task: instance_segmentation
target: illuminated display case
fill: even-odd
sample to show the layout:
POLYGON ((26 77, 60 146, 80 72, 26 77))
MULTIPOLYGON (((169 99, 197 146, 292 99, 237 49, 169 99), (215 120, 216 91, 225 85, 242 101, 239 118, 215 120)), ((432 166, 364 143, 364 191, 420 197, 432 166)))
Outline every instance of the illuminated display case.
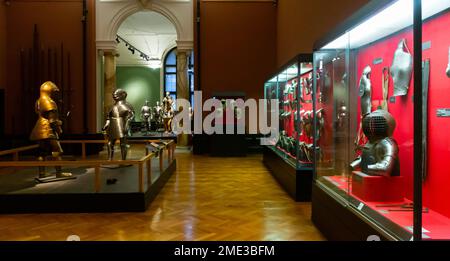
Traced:
POLYGON ((315 170, 313 192, 313 222, 331 239, 365 240, 371 235, 379 235, 382 239, 397 240, 437 240, 450 238, 450 192, 447 188, 450 182, 445 159, 450 156, 449 139, 444 130, 449 128, 450 105, 444 91, 450 86, 450 72, 446 71, 449 61, 450 0, 406 0, 386 1, 372 1, 314 46, 314 111, 322 111, 323 121, 314 121, 315 132, 323 133, 314 143, 320 150, 315 155, 315 170))
POLYGON ((312 160, 314 155, 313 142, 313 128, 312 69, 312 54, 300 54, 293 59, 283 67, 264 84, 264 95, 266 102, 266 110, 270 120, 272 112, 278 114, 279 124, 279 133, 264 149, 264 162, 271 170, 274 175, 292 197, 299 201, 309 201, 311 196, 312 168, 312 160))

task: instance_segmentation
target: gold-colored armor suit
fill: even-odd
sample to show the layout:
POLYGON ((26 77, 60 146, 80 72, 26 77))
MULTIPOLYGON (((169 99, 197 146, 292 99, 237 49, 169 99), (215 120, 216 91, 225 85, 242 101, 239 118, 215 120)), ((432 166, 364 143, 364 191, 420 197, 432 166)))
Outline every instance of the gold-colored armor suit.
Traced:
POLYGON ((30 138, 33 141, 37 141, 47 139, 58 139, 60 134, 62 133, 61 127, 62 123, 58 118, 58 109, 56 104, 51 97, 52 93, 59 91, 58 87, 52 82, 46 82, 41 85, 40 91, 40 95, 39 99, 35 102, 35 111, 38 115, 38 119, 31 133, 30 138))
POLYGON ((164 128, 166 133, 172 133, 172 120, 174 116, 173 105, 174 102, 171 96, 170 97, 170 93, 167 92, 162 102, 163 104, 163 112, 164 128))
MULTIPOLYGON (((35 105, 35 111, 38 115, 38 119, 30 135, 30 140, 38 142, 39 146, 39 153, 38 160, 44 161, 47 156, 52 156, 60 161, 63 151, 58 140, 60 135, 62 134, 62 123, 59 119, 58 112, 58 108, 56 102, 52 99, 52 95, 56 92, 60 92, 58 88, 53 82, 47 81, 40 86, 40 96, 35 105)), ((60 167, 56 167, 56 179, 47 178, 45 171, 45 167, 39 167, 39 177, 37 181, 44 182, 54 181, 72 177, 71 173, 63 173, 60 167)))

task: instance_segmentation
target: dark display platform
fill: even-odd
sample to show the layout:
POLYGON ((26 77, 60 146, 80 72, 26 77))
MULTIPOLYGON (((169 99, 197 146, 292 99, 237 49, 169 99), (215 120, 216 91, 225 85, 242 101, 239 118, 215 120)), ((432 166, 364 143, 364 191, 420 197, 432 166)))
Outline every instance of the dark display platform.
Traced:
POLYGON ((225 135, 211 135, 210 140, 210 155, 214 157, 245 157, 247 154, 247 141, 245 135, 241 135, 233 134, 229 135, 223 134, 225 135))
POLYGON ((270 170, 272 174, 275 178, 291 197, 295 200, 301 202, 306 202, 311 201, 311 191, 313 175, 313 171, 312 167, 306 167, 299 169, 297 169, 289 163, 283 159, 269 147, 265 146, 263 150, 263 161, 266 167, 270 170))
POLYGON ((164 165, 164 171, 160 174, 159 167, 159 158, 152 158, 152 181, 149 187, 146 175, 144 175, 144 193, 139 193, 138 176, 138 170, 137 166, 117 168, 101 168, 101 189, 99 193, 95 193, 94 180, 94 168, 83 168, 67 169, 78 178, 71 180, 42 184, 36 184, 35 180, 37 169, 25 169, 0 175, 0 213, 64 213, 139 212, 145 211, 176 169, 176 159, 170 163, 165 158, 164 165), (117 179, 116 183, 110 185, 106 184, 108 179, 117 179))

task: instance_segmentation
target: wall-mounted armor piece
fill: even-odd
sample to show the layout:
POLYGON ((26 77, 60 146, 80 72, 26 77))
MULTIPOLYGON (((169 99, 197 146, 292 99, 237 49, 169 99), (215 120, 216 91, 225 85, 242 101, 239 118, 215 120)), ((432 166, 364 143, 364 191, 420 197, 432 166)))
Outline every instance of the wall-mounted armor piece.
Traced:
MULTIPOLYGON (((38 116, 38 119, 30 135, 30 140, 38 142, 39 148, 39 152, 38 161, 44 161, 47 157, 51 156, 57 160, 61 160, 63 151, 59 142, 59 137, 62 133, 62 121, 59 119, 57 103, 51 98, 55 93, 59 91, 58 87, 52 82, 48 81, 41 85, 40 90, 40 96, 35 105, 35 111, 38 116)), ((45 171, 45 167, 39 167, 39 176, 36 181, 43 182, 49 182, 75 178, 69 173, 63 173, 61 167, 55 167, 56 170, 55 177, 48 176, 45 171)))
POLYGON ((371 68, 370 66, 366 66, 363 71, 363 73, 360 80, 359 87, 359 92, 361 109, 361 113, 362 117, 366 116, 367 115, 371 112, 372 104, 372 89, 370 77, 371 73, 371 68))
POLYGON ((341 101, 339 106, 337 110, 337 118, 336 116, 337 122, 337 127, 339 128, 343 128, 345 125, 347 121, 348 117, 348 109, 344 101, 341 101))
POLYGON ((355 170, 360 169, 365 174, 373 176, 400 176, 400 165, 398 155, 399 150, 396 141, 391 138, 396 126, 396 122, 390 113, 384 110, 377 110, 367 115, 363 120, 363 131, 369 141, 365 145, 362 150, 362 154, 355 161, 351 163, 351 168, 355 170))
POLYGON ((395 52, 393 62, 390 71, 394 84, 394 96, 402 96, 407 94, 409 87, 412 75, 413 65, 413 59, 411 54, 407 46, 405 39, 402 39, 399 44, 395 52))
POLYGON ((325 112, 323 108, 320 109, 315 112, 316 122, 316 140, 321 140, 319 139, 323 136, 325 125, 325 112))
POLYGON ((117 89, 113 94, 114 104, 111 108, 107 116, 106 124, 103 128, 103 131, 106 131, 108 142, 108 156, 111 161, 114 156, 114 146, 116 141, 120 139, 121 154, 122 160, 126 160, 128 147, 127 138, 129 134, 131 122, 134 118, 135 113, 133 107, 126 101, 127 93, 121 89, 117 89))
POLYGON ((313 126, 314 122, 313 117, 313 112, 311 111, 305 111, 302 118, 301 119, 301 123, 302 133, 303 131, 305 135, 310 138, 313 138, 313 126))
POLYGON ((448 62, 447 68, 446 71, 447 76, 450 78, 450 47, 449 47, 448 62))

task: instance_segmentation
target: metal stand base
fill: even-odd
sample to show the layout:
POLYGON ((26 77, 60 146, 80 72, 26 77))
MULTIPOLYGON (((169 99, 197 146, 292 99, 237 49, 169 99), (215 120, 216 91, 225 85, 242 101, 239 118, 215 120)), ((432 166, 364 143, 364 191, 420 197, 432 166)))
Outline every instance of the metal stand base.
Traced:
POLYGON ((49 176, 50 177, 40 178, 35 178, 35 180, 39 183, 48 183, 61 181, 75 179, 77 178, 74 176, 67 177, 63 177, 49 176))

